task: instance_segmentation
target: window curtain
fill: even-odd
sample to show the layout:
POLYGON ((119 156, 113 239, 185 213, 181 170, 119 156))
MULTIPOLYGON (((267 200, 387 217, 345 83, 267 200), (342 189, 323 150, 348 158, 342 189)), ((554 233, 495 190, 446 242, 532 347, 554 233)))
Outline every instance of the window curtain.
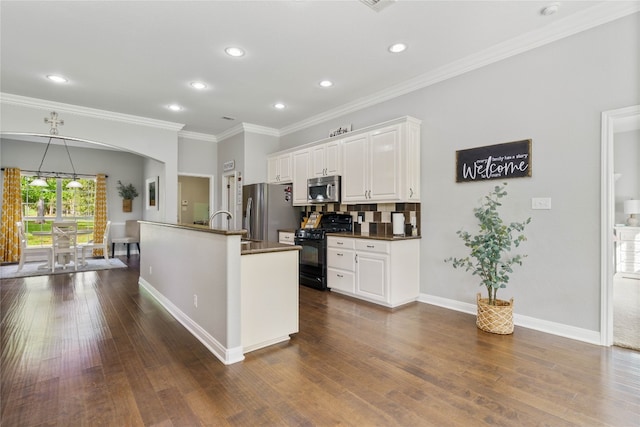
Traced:
MULTIPOLYGON (((96 190, 95 201, 94 224, 94 243, 102 243, 104 239, 108 239, 108 236, 104 236, 107 220, 107 200, 106 181, 106 177, 103 173, 96 176, 96 190)), ((104 256, 103 249, 93 249, 93 256, 104 256)))
POLYGON ((22 221, 21 208, 22 195, 21 197, 20 168, 5 168, 4 173, 3 198, 0 241, 0 262, 18 262, 20 258, 20 244, 16 222, 22 221))

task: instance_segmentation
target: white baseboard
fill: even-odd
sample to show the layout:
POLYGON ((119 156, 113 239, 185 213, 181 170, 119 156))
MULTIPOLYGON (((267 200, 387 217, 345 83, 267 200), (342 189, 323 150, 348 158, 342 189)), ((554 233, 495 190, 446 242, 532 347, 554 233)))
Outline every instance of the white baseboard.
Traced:
MULTIPOLYGON (((576 340, 598 345, 602 345, 601 336, 600 332, 583 329, 568 325, 552 322, 514 313, 514 325, 576 340)), ((476 304, 471 304, 426 294, 420 294, 418 301, 424 303, 474 315, 478 314, 476 304)))
POLYGON ((163 295, 159 292, 147 281, 140 277, 138 283, 144 289, 153 297, 179 322, 195 337, 210 350, 210 352, 226 365, 236 363, 244 360, 243 348, 241 346, 229 349, 226 348, 198 324, 189 317, 163 295))

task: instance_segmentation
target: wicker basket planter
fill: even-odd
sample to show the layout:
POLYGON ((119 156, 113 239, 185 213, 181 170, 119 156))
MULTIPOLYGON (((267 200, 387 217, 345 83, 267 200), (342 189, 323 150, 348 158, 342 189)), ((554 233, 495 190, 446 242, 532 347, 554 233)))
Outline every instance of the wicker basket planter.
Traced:
POLYGON ((476 323, 478 328, 484 331, 497 334, 512 334, 514 329, 513 320, 513 297, 510 301, 496 300, 496 305, 488 305, 488 298, 481 298, 481 294, 477 293, 477 319, 476 323))
POLYGON ((123 212, 132 212, 132 200, 130 199, 123 199, 123 207, 122 205, 123 212))

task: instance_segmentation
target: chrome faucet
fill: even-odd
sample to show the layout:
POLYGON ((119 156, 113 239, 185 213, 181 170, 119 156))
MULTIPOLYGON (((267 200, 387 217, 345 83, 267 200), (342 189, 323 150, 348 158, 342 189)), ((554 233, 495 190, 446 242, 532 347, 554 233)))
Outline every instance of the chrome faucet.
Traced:
POLYGON ((226 210, 220 210, 215 212, 210 216, 209 220, 209 224, 210 228, 213 228, 213 221, 217 215, 222 214, 226 214, 228 220, 231 220, 233 217, 232 213, 226 210))

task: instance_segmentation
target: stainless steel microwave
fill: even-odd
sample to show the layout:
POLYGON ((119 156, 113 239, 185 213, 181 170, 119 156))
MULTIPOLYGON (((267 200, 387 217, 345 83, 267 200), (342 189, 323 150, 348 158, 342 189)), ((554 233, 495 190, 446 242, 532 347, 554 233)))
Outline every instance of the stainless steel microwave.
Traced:
POLYGON ((337 176, 328 176, 308 179, 308 202, 312 204, 337 203, 340 203, 340 197, 341 177, 336 175, 337 176))

